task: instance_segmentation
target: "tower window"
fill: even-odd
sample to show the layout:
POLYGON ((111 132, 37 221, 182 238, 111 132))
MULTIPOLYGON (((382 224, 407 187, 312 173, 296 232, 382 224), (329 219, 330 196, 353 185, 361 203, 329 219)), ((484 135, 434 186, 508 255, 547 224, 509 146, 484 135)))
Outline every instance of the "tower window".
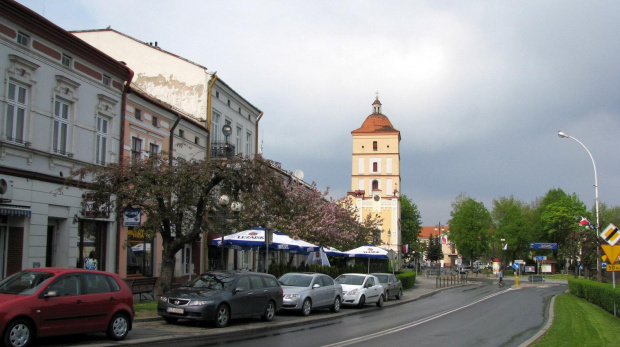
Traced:
POLYGON ((377 141, 373 141, 373 151, 377 151, 378 147, 377 141))
POLYGON ((372 183, 372 189, 373 191, 378 190, 379 190, 379 188, 378 184, 379 184, 377 180, 373 180, 372 183))
POLYGON ((373 172, 377 172, 378 170, 378 164, 377 162, 373 162, 373 172))

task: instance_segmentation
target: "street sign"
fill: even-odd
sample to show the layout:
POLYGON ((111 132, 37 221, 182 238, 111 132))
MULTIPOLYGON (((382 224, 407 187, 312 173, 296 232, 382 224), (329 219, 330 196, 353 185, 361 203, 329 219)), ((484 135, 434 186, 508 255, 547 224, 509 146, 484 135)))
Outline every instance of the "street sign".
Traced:
POLYGON ((606 266, 606 271, 620 271, 620 264, 610 264, 606 266))
POLYGON ((548 260, 547 259, 547 257, 545 256, 537 256, 534 258, 538 261, 548 260))
POLYGON ((608 258, 604 261, 609 261, 610 264, 614 264, 619 256, 620 256, 620 245, 616 246, 606 245, 601 245, 601 247, 607 257, 608 258))
POLYGON ((512 267, 516 270, 519 270, 519 263, 517 263, 515 262, 512 267))
POLYGON ((525 264, 525 261, 523 260, 514 260, 514 263, 521 264, 525 264))
POLYGON ((558 247, 557 243, 540 243, 530 242, 530 249, 558 249, 558 247))
POLYGON ((609 244, 613 246, 614 245, 620 240, 620 233, 618 229, 615 225, 611 224, 610 223, 608 227, 601 232, 600 236, 609 244))
POLYGON ((604 269, 606 269, 607 265, 607 263, 606 262, 602 262, 601 264, 601 268, 604 269))

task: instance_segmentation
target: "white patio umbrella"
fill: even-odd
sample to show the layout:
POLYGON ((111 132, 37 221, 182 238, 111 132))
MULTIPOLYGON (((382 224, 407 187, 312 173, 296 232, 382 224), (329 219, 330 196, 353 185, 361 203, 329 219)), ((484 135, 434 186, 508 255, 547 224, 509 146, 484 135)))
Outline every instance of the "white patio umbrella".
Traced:
POLYGON ((371 244, 367 245, 343 252, 343 253, 347 255, 351 258, 368 258, 368 273, 370 273, 370 259, 388 259, 388 251, 384 249, 375 246, 371 244))
MULTIPOLYGON (((255 228, 255 229, 247 230, 233 234, 224 236, 224 247, 239 249, 254 249, 265 246, 265 228, 255 228)), ((318 250, 320 247, 302 240, 296 240, 283 233, 275 231, 273 235, 272 241, 269 248, 273 250, 292 252, 308 253, 318 250)), ((222 237, 213 240, 211 244, 220 247, 222 246, 222 237)))

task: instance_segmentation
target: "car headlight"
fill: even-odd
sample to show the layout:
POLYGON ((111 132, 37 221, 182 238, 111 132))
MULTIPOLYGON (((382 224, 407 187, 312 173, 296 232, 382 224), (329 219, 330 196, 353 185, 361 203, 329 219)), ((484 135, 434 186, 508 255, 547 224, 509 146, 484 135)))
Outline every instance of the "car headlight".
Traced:
POLYGON ((288 300, 298 299, 300 298, 300 294, 285 294, 284 297, 284 299, 290 299, 288 300))
POLYGON ((346 294, 349 295, 356 295, 356 294, 358 290, 359 289, 354 289, 350 291, 346 294))
POLYGON ((168 298, 163 296, 162 296, 158 299, 163 302, 167 302, 168 298))
POLYGON ((194 300, 189 303, 189 306, 200 306, 213 304, 215 302, 212 300, 194 300))

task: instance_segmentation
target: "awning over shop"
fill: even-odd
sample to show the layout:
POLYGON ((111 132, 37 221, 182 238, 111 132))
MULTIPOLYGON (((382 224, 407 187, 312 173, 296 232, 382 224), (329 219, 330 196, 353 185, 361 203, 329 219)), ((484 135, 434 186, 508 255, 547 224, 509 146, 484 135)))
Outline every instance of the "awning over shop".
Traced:
POLYGON ((31 211, 29 206, 11 205, 0 205, 0 215, 15 216, 20 216, 30 218, 31 216, 31 211))

